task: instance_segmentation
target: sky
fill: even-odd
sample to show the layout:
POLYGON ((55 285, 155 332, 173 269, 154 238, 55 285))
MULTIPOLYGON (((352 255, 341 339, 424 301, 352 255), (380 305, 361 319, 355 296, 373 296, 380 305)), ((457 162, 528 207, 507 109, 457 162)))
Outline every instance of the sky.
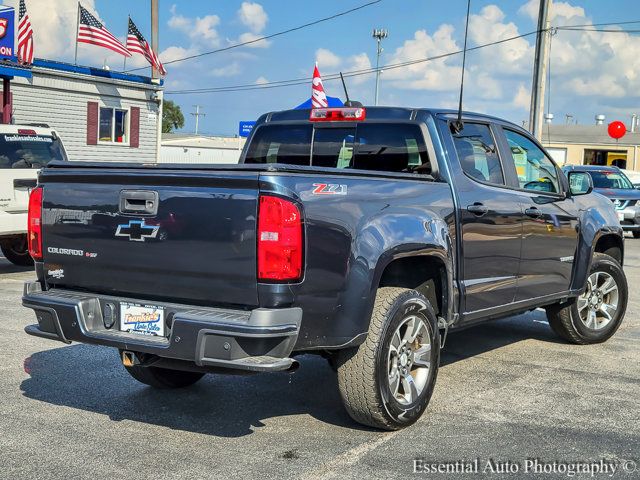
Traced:
MULTIPOLYGON (((236 135, 239 121, 254 120, 264 112, 292 108, 310 97, 312 72, 316 60, 322 75, 366 69, 376 63, 376 44, 370 33, 373 28, 386 28, 390 34, 383 42, 381 66, 440 55, 463 49, 466 0, 383 0, 355 12, 323 23, 243 47, 166 65, 165 97, 179 104, 185 116, 185 132, 193 132, 196 119, 190 114, 197 103, 205 116, 200 118, 200 133, 236 135), (185 90, 255 84, 308 77, 310 82, 288 87, 229 92, 179 94, 185 90)), ((638 23, 597 27, 609 30, 629 30, 633 32, 559 31, 552 37, 547 109, 555 115, 555 123, 565 123, 567 114, 580 124, 593 124, 595 114, 605 114, 608 121, 619 119, 628 123, 632 113, 640 113, 640 3, 636 0, 555 0, 550 23, 555 27, 638 21, 638 23)), ((233 0, 160 0, 160 58, 166 62, 218 49, 288 29, 368 3, 372 0, 325 0, 321 2, 286 0, 237 1, 233 0)), ((466 72, 464 109, 496 115, 520 124, 528 118, 535 35, 468 52, 466 72)), ((456 108, 461 70, 461 55, 455 55, 381 73, 379 104, 412 107, 456 108)), ((474 47, 535 31, 539 0, 471 0, 468 47, 474 47)), ((25 0, 34 30, 36 57, 73 62, 77 0, 25 0)), ((128 15, 132 16, 142 33, 150 40, 150 0, 82 0, 83 6, 95 14, 113 34, 124 40, 128 15)), ((112 70, 124 70, 123 58, 98 47, 81 44, 77 63, 94 66, 108 65, 112 70)), ((346 78, 350 97, 367 105, 374 103, 375 73, 346 78)), ((340 81, 325 81, 326 94, 344 99, 340 81)), ((145 60, 140 55, 127 61, 126 70, 146 66, 145 60)), ((18 0, 4 0, 5 4, 16 5, 18 0)), ((148 67, 137 72, 149 74, 148 67)))

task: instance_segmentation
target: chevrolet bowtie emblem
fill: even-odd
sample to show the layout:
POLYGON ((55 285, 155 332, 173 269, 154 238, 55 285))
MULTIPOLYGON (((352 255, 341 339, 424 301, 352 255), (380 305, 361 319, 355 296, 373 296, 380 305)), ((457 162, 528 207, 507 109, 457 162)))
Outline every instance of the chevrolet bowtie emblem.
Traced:
POLYGON ((143 242, 147 239, 155 239, 159 230, 159 226, 155 225, 146 225, 144 220, 130 220, 128 224, 124 224, 118 225, 115 236, 127 237, 131 241, 136 241, 143 242))

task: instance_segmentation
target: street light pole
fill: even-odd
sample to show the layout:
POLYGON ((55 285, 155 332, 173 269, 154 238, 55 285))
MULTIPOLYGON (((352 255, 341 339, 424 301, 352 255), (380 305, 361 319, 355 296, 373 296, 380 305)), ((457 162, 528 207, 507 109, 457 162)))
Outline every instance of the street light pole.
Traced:
POLYGON ((381 40, 388 37, 388 30, 384 29, 374 29, 372 33, 372 37, 376 39, 377 44, 376 67, 375 97, 375 105, 378 106, 379 88, 379 83, 380 73, 379 64, 380 56, 383 50, 381 46, 381 40))

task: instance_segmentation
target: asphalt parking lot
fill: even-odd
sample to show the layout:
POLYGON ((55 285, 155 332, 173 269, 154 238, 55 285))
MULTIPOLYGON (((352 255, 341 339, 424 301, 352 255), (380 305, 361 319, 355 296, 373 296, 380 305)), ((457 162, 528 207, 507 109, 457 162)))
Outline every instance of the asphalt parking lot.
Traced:
MULTIPOLYGON (((115 350, 77 344, 67 345, 27 336, 22 327, 34 321, 33 313, 20 305, 22 282, 34 275, 0 258, 0 464, 3 478, 285 478, 396 478, 413 473, 415 458, 433 462, 478 461, 482 470, 488 460, 519 463, 521 479, 526 460, 578 462, 607 460, 619 462, 614 478, 640 478, 640 469, 633 474, 622 470, 622 464, 632 470, 632 461, 640 462, 640 292, 640 240, 626 239, 626 266, 631 295, 625 323, 609 342, 595 346, 573 346, 556 339, 539 311, 480 326, 450 336, 444 353, 436 390, 427 412, 415 426, 400 432, 384 433, 359 427, 342 409, 334 374, 323 359, 304 356, 296 374, 266 374, 244 377, 210 375, 192 388, 179 391, 156 391, 135 382, 122 368, 115 350)), ((430 474, 429 478, 451 478, 455 475, 430 474)), ((556 476, 540 473, 542 479, 556 476)))

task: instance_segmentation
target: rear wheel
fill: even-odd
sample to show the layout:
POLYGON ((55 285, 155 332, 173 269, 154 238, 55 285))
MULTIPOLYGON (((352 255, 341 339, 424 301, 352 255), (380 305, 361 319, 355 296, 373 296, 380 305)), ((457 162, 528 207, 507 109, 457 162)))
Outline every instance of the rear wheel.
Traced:
POLYGON ((412 424, 421 416, 429 402, 435 385, 439 363, 440 343, 435 312, 427 299, 417 291, 402 288, 386 287, 378 290, 367 338, 359 347, 341 351, 338 356, 338 382, 343 402, 350 416, 359 423, 388 430, 397 430, 412 424))
POLYGON ((155 388, 164 389, 171 389, 188 387, 194 384, 204 376, 204 373, 196 372, 174 370, 152 366, 144 367, 137 365, 129 367, 125 366, 125 368, 132 377, 140 382, 155 388))
POLYGON ((547 316, 551 327, 555 333, 570 342, 578 344, 591 344, 604 342, 611 337, 622 323, 626 310, 628 294, 627 282, 623 270, 616 260, 604 254, 595 252, 589 274, 585 291, 582 295, 570 303, 552 306, 547 308, 547 316))
POLYGON ((29 266, 33 265, 33 260, 29 254, 26 235, 23 235, 5 240, 0 245, 3 254, 7 260, 16 265, 23 266, 29 266))

